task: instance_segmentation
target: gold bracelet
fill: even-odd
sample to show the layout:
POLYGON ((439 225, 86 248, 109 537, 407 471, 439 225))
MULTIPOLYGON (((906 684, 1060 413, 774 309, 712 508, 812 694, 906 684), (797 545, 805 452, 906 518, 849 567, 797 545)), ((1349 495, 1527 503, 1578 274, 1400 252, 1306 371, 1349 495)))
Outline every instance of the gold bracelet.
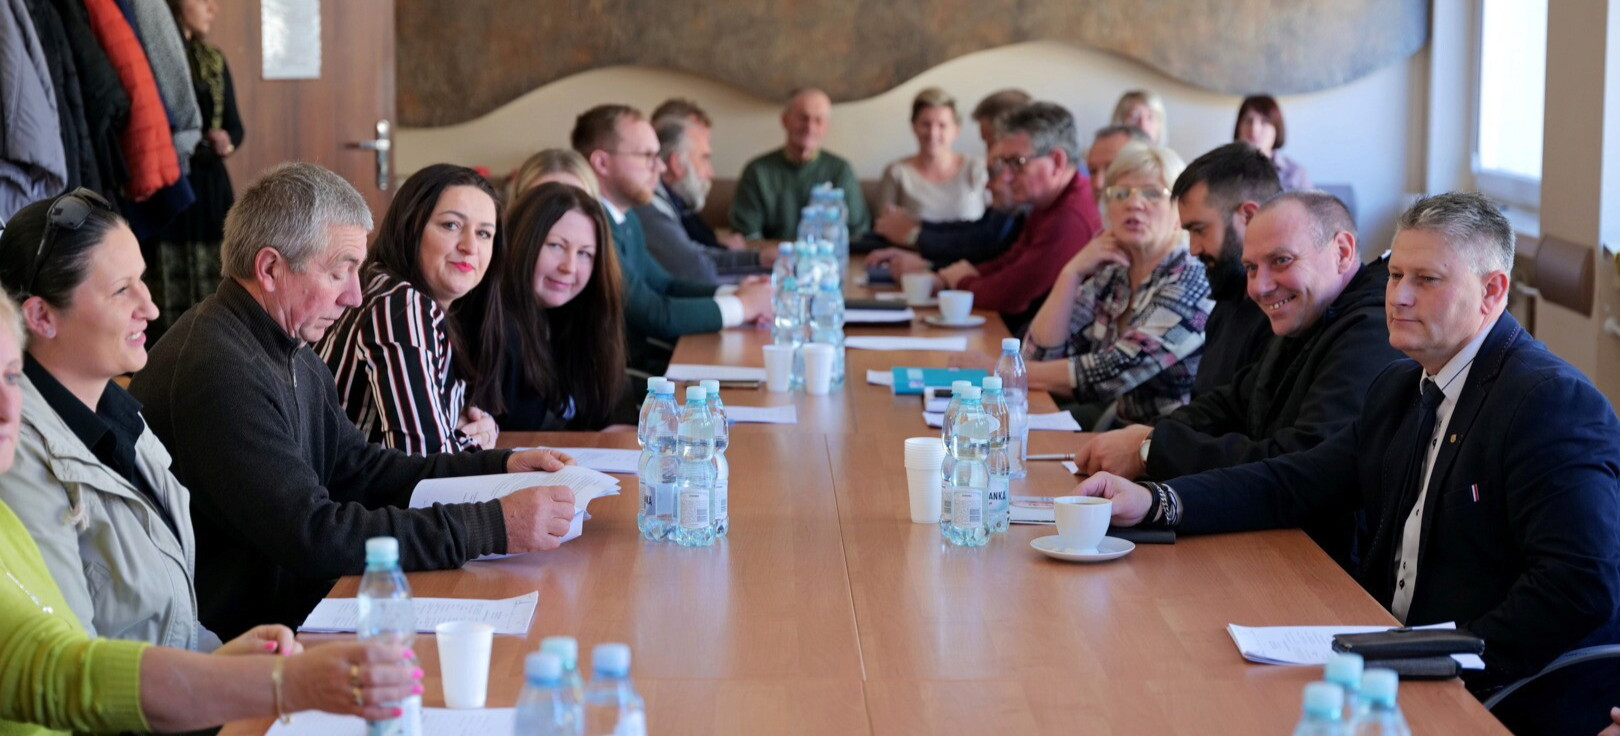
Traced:
POLYGON ((271 675, 273 691, 274 706, 277 718, 284 724, 290 724, 293 716, 285 711, 283 696, 283 675, 286 656, 272 655, 275 659, 271 675))

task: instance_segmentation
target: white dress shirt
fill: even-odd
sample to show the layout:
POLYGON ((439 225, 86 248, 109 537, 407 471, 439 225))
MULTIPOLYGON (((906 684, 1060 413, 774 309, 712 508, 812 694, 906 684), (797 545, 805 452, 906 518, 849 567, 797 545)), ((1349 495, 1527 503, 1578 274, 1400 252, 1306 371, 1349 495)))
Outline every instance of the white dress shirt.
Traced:
POLYGON ((1437 410, 1434 432, 1429 439, 1421 473, 1422 482, 1416 503, 1406 519, 1396 552, 1397 568, 1391 611, 1398 620, 1405 624, 1415 588, 1422 524, 1421 514, 1424 508, 1431 473, 1450 419, 1482 343, 1497 323, 1493 319, 1434 376, 1424 373, 1417 388, 1421 392, 1421 380, 1433 379, 1444 396, 1437 410))

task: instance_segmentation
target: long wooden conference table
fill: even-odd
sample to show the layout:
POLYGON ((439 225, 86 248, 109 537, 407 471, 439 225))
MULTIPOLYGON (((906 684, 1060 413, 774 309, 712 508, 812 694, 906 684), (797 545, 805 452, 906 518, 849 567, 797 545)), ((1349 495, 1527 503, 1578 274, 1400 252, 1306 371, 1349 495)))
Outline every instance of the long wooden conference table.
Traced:
MULTIPOLYGON (((1017 525, 979 549, 946 546, 936 525, 910 523, 902 439, 936 433, 923 424, 919 397, 893 397, 888 388, 865 383, 866 371, 901 365, 945 366, 952 353, 849 351, 849 384, 826 397, 725 389, 727 405, 796 405, 797 425, 734 425, 730 450, 730 537, 705 549, 642 541, 636 530, 635 477, 619 476, 627 492, 593 502, 584 535, 552 552, 408 575, 415 595, 497 599, 538 591, 540 600, 528 637, 495 637, 488 705, 511 706, 521 686, 522 659, 547 635, 576 636, 585 669, 592 645, 615 640, 631 644, 635 682, 646 703, 652 735, 1042 734, 1286 734, 1298 718, 1301 691, 1322 669, 1251 664, 1240 658, 1226 625, 1396 625, 1395 620, 1301 532, 1292 530, 1181 538, 1173 545, 1141 544, 1125 558, 1095 565, 1048 560, 1028 545, 1051 527, 1017 525)), ((1400 701, 1416 734, 1506 734, 1502 726, 1455 680, 1401 683, 1400 701)), ((768 330, 744 328, 681 339, 673 362, 760 366, 768 330)), ((994 313, 980 312, 990 319, 980 328, 950 331, 925 324, 849 328, 850 335, 966 335, 971 349, 994 355, 1007 331, 994 313)), ((633 432, 502 434, 501 445, 636 448, 633 432)), ((1015 495, 1065 495, 1077 482, 1056 463, 1038 462, 1015 495)), ((426 706, 443 705, 433 636, 423 636, 416 647, 427 673, 426 706)), ((1074 451, 1076 434, 1032 431, 1031 452, 1074 451)), ((233 723, 226 734, 262 734, 269 721, 233 723)), ((352 598, 359 580, 349 576, 330 595, 352 598)), ((1031 412, 1055 410, 1049 396, 1032 395, 1031 412)))

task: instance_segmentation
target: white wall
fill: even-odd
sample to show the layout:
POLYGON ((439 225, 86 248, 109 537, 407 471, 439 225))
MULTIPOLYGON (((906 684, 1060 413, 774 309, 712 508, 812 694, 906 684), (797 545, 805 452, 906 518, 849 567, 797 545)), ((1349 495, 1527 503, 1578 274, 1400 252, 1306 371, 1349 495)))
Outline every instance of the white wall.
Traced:
MULTIPOLYGON (((923 87, 939 85, 955 95, 965 116, 983 95, 1005 86, 1021 86, 1040 99, 1062 103, 1074 113, 1084 135, 1105 124, 1119 93, 1135 87, 1153 88, 1166 98, 1170 145, 1188 159, 1230 139, 1239 97, 1213 93, 1173 80, 1137 62, 1090 49, 1038 41, 979 52, 948 61, 877 97, 835 105, 827 147, 852 161, 863 178, 877 178, 886 162, 916 150, 907 121, 911 97, 923 87)), ((455 126, 399 130, 395 159, 402 175, 439 161, 486 166, 498 174, 512 170, 534 150, 565 145, 575 115, 596 104, 620 101, 650 110, 665 98, 684 95, 701 103, 716 121, 715 162, 718 177, 736 177, 750 156, 781 144, 779 101, 761 99, 722 84, 678 72, 640 67, 616 67, 589 71, 544 86, 477 120, 455 126)), ((1364 253, 1379 253, 1388 245, 1408 181, 1422 181, 1423 137, 1411 132, 1423 119, 1425 65, 1420 54, 1333 90, 1280 98, 1290 130, 1285 152, 1305 165, 1317 183, 1347 183, 1356 187, 1364 253)), ((961 151, 983 153, 975 131, 967 127, 957 145, 961 151)))

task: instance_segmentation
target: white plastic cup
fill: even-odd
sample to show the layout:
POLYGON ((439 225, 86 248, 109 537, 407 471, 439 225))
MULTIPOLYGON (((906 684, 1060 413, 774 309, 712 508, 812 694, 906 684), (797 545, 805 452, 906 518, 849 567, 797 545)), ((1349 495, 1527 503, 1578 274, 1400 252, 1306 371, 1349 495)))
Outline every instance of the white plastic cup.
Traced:
POLYGON ((830 390, 833 364, 835 355, 833 346, 825 343, 807 343, 803 348, 805 389, 807 394, 819 396, 828 394, 830 390))
POLYGON ((783 345, 765 345, 763 349, 764 361, 766 372, 766 386, 768 391, 781 393, 789 391, 791 387, 791 379, 793 360, 793 350, 791 346, 783 345))
POLYGON ((471 621, 451 621, 435 626, 439 656, 444 700, 447 707, 455 709, 475 709, 485 707, 494 628, 490 623, 471 621))
POLYGON ((1056 524, 1060 543, 1064 548, 1078 550, 1084 553, 1095 553, 1109 526, 1111 515, 1111 500, 1099 497, 1081 496, 1064 496, 1053 499, 1056 524))
POLYGON ((931 295, 935 278, 933 273, 909 273, 901 276, 901 284, 906 303, 916 306, 926 303, 931 295))
POLYGON ((966 322, 971 314, 974 294, 970 291, 960 290, 945 290, 939 292, 938 296, 940 312, 944 322, 959 324, 966 322))
POLYGON ((907 468, 907 474, 911 519, 914 523, 925 524, 939 524, 942 511, 941 486, 942 481, 939 469, 907 468))
POLYGON ((904 452, 905 466, 911 468, 938 470, 941 466, 945 453, 945 448, 940 436, 916 437, 906 439, 904 452))

